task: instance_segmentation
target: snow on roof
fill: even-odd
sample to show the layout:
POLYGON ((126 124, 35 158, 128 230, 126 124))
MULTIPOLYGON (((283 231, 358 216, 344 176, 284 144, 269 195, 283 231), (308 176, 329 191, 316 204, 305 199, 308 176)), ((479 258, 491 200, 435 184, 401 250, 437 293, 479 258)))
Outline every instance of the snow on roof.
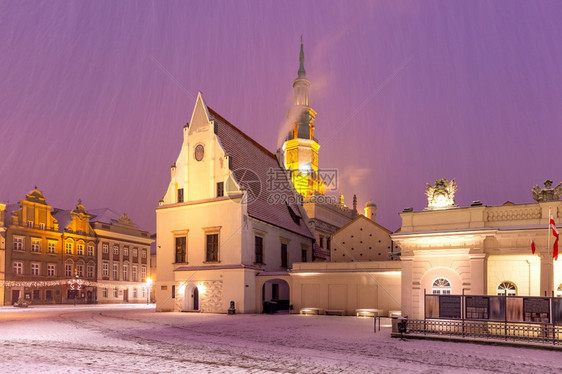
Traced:
MULTIPOLYGON (((310 238, 314 238, 303 219, 298 207, 293 203, 286 204, 282 199, 278 199, 273 195, 278 193, 287 194, 293 193, 293 191, 277 191, 269 186, 272 171, 284 170, 276 156, 272 153, 231 124, 216 112, 208 107, 209 112, 217 123, 217 136, 227 155, 232 158, 232 169, 235 177, 239 179, 242 175, 235 171, 245 169, 254 172, 259 179, 260 192, 256 200, 248 203, 247 211, 250 216, 257 219, 310 238)), ((285 172, 276 172, 275 177, 275 184, 292 185, 285 172)))

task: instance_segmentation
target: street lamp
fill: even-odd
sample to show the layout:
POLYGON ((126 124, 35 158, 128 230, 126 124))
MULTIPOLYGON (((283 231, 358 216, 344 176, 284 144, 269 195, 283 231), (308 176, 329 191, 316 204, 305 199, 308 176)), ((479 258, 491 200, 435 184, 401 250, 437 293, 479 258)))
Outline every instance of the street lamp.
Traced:
POLYGON ((145 285, 147 292, 147 305, 149 305, 149 301, 150 293, 152 285, 153 282, 151 278, 147 278, 146 281, 145 285))

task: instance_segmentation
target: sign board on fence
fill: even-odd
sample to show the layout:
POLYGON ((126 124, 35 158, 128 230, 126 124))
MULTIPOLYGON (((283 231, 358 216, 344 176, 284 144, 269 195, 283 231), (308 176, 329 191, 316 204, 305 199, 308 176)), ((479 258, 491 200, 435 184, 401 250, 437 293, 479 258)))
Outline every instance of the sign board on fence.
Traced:
POLYGON ((466 315, 466 319, 485 320, 489 319, 489 314, 490 302, 489 297, 477 296, 465 296, 466 315))
POLYGON ((461 296, 447 295, 439 295, 439 318, 443 318, 460 319, 461 317, 461 296))
POLYGON ((523 298, 524 321, 533 322, 550 323, 550 298, 523 298))

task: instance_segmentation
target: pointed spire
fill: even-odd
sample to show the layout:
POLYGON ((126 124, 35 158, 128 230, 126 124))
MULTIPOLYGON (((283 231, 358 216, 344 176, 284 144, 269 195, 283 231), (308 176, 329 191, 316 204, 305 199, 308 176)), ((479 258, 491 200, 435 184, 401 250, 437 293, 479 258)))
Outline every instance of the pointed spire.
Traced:
POLYGON ((301 35, 301 39, 300 54, 299 58, 300 64, 298 72, 298 78, 305 78, 306 74, 306 72, 304 66, 304 50, 303 46, 302 33, 301 35))

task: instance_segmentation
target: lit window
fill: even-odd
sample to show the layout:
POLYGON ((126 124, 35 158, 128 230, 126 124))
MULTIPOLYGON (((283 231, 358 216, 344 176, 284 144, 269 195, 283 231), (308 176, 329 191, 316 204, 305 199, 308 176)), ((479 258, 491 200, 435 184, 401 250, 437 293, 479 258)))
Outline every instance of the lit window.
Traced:
POLYGON ((31 274, 34 275, 39 275, 40 273, 40 264, 38 263, 32 263, 31 266, 31 274))
POLYGON ((41 250, 41 240, 39 239, 32 239, 31 242, 31 252, 40 252, 41 250))
POLYGON ((175 262, 178 263, 183 263, 187 262, 186 249, 186 237, 176 237, 175 240, 176 249, 176 253, 175 262))
POLYGON ((14 262, 13 265, 13 270, 14 274, 23 274, 23 263, 21 262, 14 262))
POLYGON ((497 286, 497 295, 503 296, 505 295, 510 296, 514 296, 517 294, 517 290, 516 285, 512 282, 508 281, 504 281, 497 286))
POLYGON ((451 285, 448 279, 444 278, 438 278, 436 279, 435 279, 432 285, 432 293, 435 294, 451 294, 451 285))
POLYGON ((28 228, 33 228, 34 226, 34 225, 33 221, 28 221, 27 224, 28 228))
POLYGON ((50 241, 48 243, 48 253, 53 254, 57 253, 56 252, 56 242, 50 241))
POLYGON ((65 245, 65 253, 68 254, 72 254, 72 242, 66 242, 65 245))
POLYGON ((54 264, 48 264, 47 267, 47 275, 52 277, 56 275, 56 265, 54 264))
POLYGON ((45 230, 45 224, 44 223, 41 223, 40 222, 39 227, 41 230, 45 230))

